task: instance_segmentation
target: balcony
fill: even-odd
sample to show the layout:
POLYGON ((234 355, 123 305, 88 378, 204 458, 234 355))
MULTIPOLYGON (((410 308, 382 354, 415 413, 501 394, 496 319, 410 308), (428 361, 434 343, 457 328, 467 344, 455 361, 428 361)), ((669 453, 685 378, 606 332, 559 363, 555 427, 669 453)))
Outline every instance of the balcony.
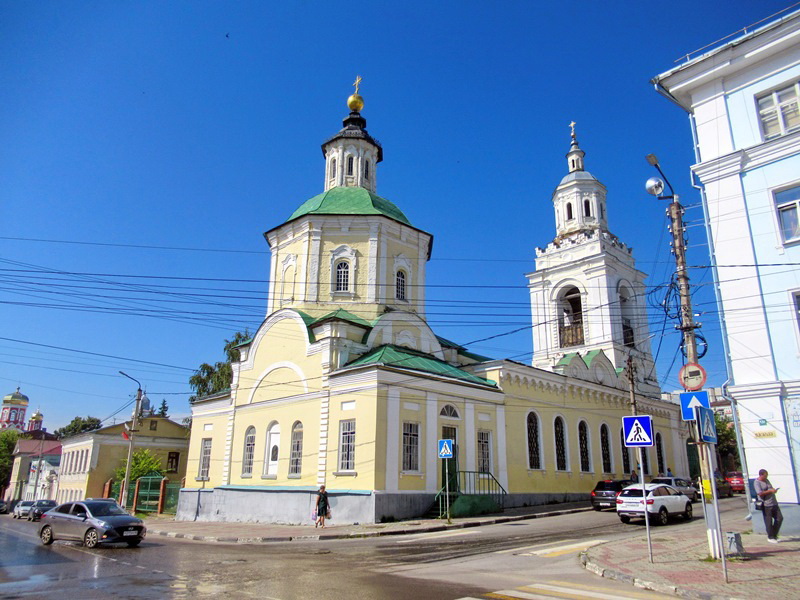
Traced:
POLYGON ((560 346, 565 347, 580 346, 584 344, 584 333, 582 324, 581 322, 571 325, 559 325, 560 346))

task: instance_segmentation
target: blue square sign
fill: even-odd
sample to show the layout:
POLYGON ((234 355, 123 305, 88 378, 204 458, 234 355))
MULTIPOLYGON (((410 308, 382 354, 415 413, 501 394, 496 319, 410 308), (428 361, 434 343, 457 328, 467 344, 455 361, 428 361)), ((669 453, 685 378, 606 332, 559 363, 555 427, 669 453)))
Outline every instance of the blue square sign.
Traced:
POLYGON ((698 407, 710 408, 710 399, 707 391, 694 391, 696 392, 681 393, 680 398, 681 412, 683 421, 690 421, 695 420, 695 416, 694 409, 698 407))
POLYGON ((453 458, 453 439, 440 439, 438 442, 438 457, 442 459, 449 459, 453 458))
POLYGON ((702 407, 696 408, 697 414, 698 431, 703 442, 717 444, 718 440, 714 416, 714 412, 710 409, 702 407))
POLYGON ((632 416, 622 416, 624 441, 626 447, 649 447, 654 445, 652 427, 652 417, 648 415, 636 415, 632 416))

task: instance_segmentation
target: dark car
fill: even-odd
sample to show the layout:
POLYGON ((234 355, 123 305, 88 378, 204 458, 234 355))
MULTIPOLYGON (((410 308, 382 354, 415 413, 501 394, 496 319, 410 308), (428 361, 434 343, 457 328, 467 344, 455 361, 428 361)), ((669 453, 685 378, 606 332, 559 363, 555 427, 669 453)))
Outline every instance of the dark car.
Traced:
POLYGON ((120 542, 132 547, 138 546, 146 535, 146 528, 142 520, 132 516, 114 502, 104 501, 82 501, 61 504, 42 515, 39 536, 44 545, 52 544, 56 540, 68 540, 81 541, 87 548, 93 548, 101 543, 109 543, 120 542))
POLYGON ((745 481, 743 477, 743 473, 741 472, 731 471, 733 472, 727 472, 725 477, 726 481, 731 485, 732 491, 739 493, 745 493, 745 481))
POLYGON ((37 521, 41 518, 42 514, 57 506, 57 503, 53 500, 36 500, 28 511, 27 520, 30 521, 37 521))
POLYGON ((591 503, 594 510, 599 511, 605 508, 616 509, 616 499, 620 492, 626 487, 632 484, 631 480, 606 480, 598 481, 591 493, 591 503))
POLYGON ((0 501, 0 514, 4 514, 8 513, 8 506, 6 502, 1 500, 0 501))

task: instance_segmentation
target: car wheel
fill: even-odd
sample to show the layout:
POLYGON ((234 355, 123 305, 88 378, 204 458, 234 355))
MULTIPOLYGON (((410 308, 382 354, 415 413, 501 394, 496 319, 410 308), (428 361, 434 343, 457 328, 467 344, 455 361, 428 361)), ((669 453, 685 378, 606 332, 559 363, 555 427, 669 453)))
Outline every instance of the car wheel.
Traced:
POLYGON ((93 528, 91 528, 85 533, 83 541, 86 548, 92 548, 96 547, 99 542, 99 536, 97 530, 93 528))
POLYGON ((657 517, 657 523, 660 525, 667 525, 669 520, 669 514, 666 508, 662 507, 659 511, 657 517))
POLYGON ((40 538, 44 546, 45 545, 49 545, 53 543, 54 539, 52 532, 51 526, 46 526, 42 528, 40 534, 40 538))
POLYGON ((129 547, 133 548, 134 547, 138 547, 141 542, 140 538, 135 540, 127 540, 126 542, 128 546, 129 547))
POLYGON ((684 514, 684 518, 688 521, 692 519, 693 513, 692 507, 691 503, 687 503, 685 509, 684 514))
POLYGON ((598 511, 598 512, 601 511, 601 508, 602 507, 594 505, 596 506, 593 506, 593 510, 598 511))
POLYGON ((732 489, 729 489, 727 496, 729 498, 733 497, 733 493, 732 489))
POLYGON ((630 522, 630 517, 626 516, 620 516, 620 521, 624 524, 629 524, 630 522))

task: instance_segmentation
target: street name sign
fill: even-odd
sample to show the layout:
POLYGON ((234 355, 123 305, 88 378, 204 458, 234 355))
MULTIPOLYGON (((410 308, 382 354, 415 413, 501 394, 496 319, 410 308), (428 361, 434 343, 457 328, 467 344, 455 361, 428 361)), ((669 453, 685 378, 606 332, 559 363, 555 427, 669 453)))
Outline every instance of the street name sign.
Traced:
POLYGON ((626 447, 648 447, 653 446, 652 417, 648 415, 635 415, 633 416, 626 416, 622 417, 624 442, 626 447))
POLYGON ((438 442, 438 457, 441 459, 453 459, 453 439, 440 439, 438 442))
POLYGON ((718 440, 714 416, 714 412, 709 408, 701 407, 696 408, 698 428, 702 442, 717 444, 718 440))
POLYGON ((694 391, 701 390, 705 384, 707 379, 707 373, 703 367, 696 363, 688 363, 680 369, 678 376, 680 385, 688 391, 694 391))
POLYGON ((693 391, 695 392, 681 393, 680 396, 680 400, 682 419, 684 421, 690 421, 695 420, 695 408, 710 408, 710 401, 708 392, 704 391, 693 391))

